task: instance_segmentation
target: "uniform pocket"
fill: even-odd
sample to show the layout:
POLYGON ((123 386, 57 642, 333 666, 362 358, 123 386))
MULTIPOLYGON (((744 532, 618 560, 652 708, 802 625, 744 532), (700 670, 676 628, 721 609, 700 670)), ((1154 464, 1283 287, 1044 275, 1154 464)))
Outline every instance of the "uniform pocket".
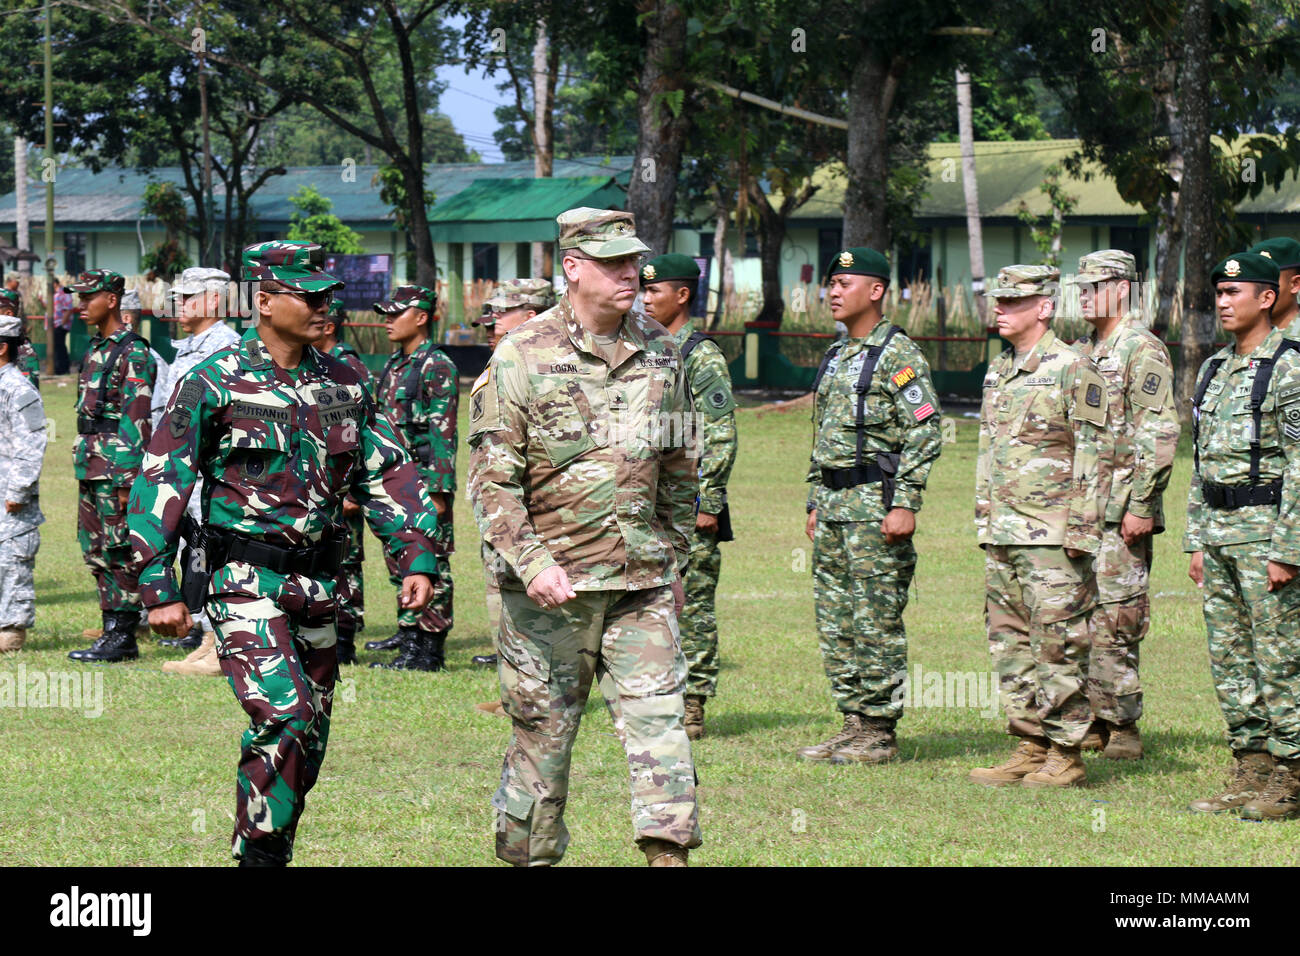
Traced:
POLYGON ((560 467, 601 444, 592 433, 597 429, 588 401, 577 384, 570 382, 536 399, 531 408, 537 434, 553 466, 560 467))
POLYGON ((288 438, 285 427, 273 422, 243 419, 232 422, 230 434, 230 453, 227 459, 227 479, 236 486, 277 487, 282 483, 288 447, 288 438))

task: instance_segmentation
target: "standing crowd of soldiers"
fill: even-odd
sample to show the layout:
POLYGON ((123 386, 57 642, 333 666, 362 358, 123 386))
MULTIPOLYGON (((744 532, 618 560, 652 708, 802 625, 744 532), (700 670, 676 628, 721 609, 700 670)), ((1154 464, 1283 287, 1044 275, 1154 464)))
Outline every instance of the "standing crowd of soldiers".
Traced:
MULTIPOLYGON (((397 593, 398 633, 365 647, 398 651, 382 668, 440 671, 452 616, 458 389, 455 365, 435 344, 436 292, 405 284, 374 306, 395 349, 376 378, 345 339, 340 287, 315 244, 274 240, 244 249, 240 281, 252 284, 254 323, 241 335, 222 321, 232 278, 218 269, 186 269, 172 289, 184 337, 169 365, 133 330, 122 275, 91 269, 70 286, 94 335, 82 366, 77 397, 78 540, 97 585, 103 625, 71 660, 103 663, 137 658, 141 620, 191 654, 163 670, 225 677, 249 718, 239 757, 233 855, 243 865, 284 865, 325 754, 338 665, 356 663, 355 637, 364 625, 363 522, 376 534, 397 593)), ((718 675, 717 589, 722 543, 733 539, 726 486, 737 454, 736 404, 723 351, 691 322, 701 271, 691 256, 649 253, 628 213, 580 207, 558 216, 562 296, 541 278, 502 281, 483 307, 493 355, 469 392, 469 499, 478 526, 495 652, 473 660, 498 667, 500 699, 477 707, 509 717, 513 728, 495 795, 497 856, 516 865, 553 865, 564 856, 571 752, 593 680, 599 685, 628 758, 635 839, 651 866, 682 865, 701 840, 691 741, 700 739, 718 675)), ((983 386, 975 494, 977 541, 985 553, 987 635, 1014 751, 1005 762, 969 773, 976 784, 1051 788, 1085 783, 1084 749, 1121 761, 1142 758, 1139 648, 1149 629, 1152 537, 1164 530, 1162 502, 1179 436, 1170 355, 1133 305, 1138 277, 1131 254, 1105 249, 1082 257, 1075 279, 1091 334, 1071 345, 1053 332, 1061 272, 1052 266, 1007 265, 988 294, 1007 350, 990 364, 983 386)), ((1300 282, 1300 242, 1275 239, 1221 261, 1212 272, 1221 324, 1235 339, 1198 372, 1194 402, 1195 462, 1184 547, 1203 595, 1212 670, 1235 762, 1225 791, 1190 807, 1276 820, 1300 815, 1300 593, 1289 585, 1300 566, 1300 339, 1293 338, 1300 282)), ((797 754, 811 762, 877 764, 895 759, 908 647, 902 619, 918 557, 912 542, 929 472, 942 451, 940 403, 922 349, 883 315, 891 268, 879 251, 855 246, 837 254, 826 269, 830 313, 848 332, 828 350, 816 374, 807 516, 821 657, 843 728, 797 754)), ((37 490, 46 423, 14 292, 0 292, 0 651, 19 650, 34 619, 32 573, 42 519, 37 490)))

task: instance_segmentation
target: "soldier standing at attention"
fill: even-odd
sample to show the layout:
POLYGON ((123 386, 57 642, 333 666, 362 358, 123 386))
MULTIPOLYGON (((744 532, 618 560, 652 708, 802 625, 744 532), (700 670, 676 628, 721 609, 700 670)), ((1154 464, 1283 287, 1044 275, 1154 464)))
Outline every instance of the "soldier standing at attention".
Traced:
POLYGON ((1087 672, 1087 690, 1094 716, 1093 728, 1083 742, 1082 750, 1103 750, 1108 759, 1139 759, 1144 754, 1137 724, 1142 712, 1142 693, 1139 675, 1139 645, 1148 632, 1150 617, 1149 583, 1152 560, 1152 536, 1164 530, 1162 495, 1169 479, 1181 429, 1172 391, 1173 367, 1164 344, 1147 329, 1139 308, 1127 308, 1138 277, 1134 256, 1121 250, 1104 250, 1081 257, 1076 277, 1082 314, 1095 331, 1075 344, 1079 351, 1090 356, 1107 385, 1110 440, 1108 453, 1101 461, 1101 487, 1110 489, 1105 509, 1102 542, 1094 567, 1099 595, 1087 672))
POLYGON ((26 338, 25 323, 21 314, 21 302, 20 295, 16 288, 0 290, 0 316, 14 316, 20 318, 20 326, 23 330, 21 343, 18 348, 16 365, 21 373, 39 393, 39 376, 40 368, 39 359, 34 348, 26 338))
MULTIPOLYGON (((375 394, 379 406, 389 415, 417 466, 437 513, 438 570, 434 580, 434 596, 422 613, 398 606, 400 654, 391 662, 370 665, 385 669, 439 671, 445 666, 445 641, 453 623, 453 584, 449 557, 454 548, 453 513, 457 435, 458 383, 455 365, 433 342, 430 331, 435 318, 436 293, 424 286, 408 285, 395 288, 391 299, 374 304, 375 311, 386 317, 388 340, 399 345, 378 377, 375 394)), ((388 565, 394 584, 400 583, 399 567, 390 558, 388 565)), ((368 649, 383 649, 391 640, 366 644, 368 649)))
POLYGON ((102 632, 89 649, 69 652, 71 660, 109 662, 139 657, 135 631, 140 619, 141 605, 136 573, 132 570, 126 511, 128 496, 152 433, 151 402, 157 368, 147 341, 123 324, 120 312, 125 282, 121 275, 104 269, 83 272, 70 288, 80 296, 82 319, 95 331, 82 364, 77 395, 77 436, 74 446, 75 476, 79 483, 78 536, 84 558, 96 579, 103 622, 102 632))
POLYGON ((1300 314, 1300 240, 1282 237, 1259 242, 1247 251, 1269 258, 1279 268, 1279 285, 1277 298, 1272 310, 1272 327, 1284 331, 1284 337, 1300 341, 1300 326, 1295 320, 1300 314))
POLYGON ((23 334, 21 318, 0 314, 0 501, 5 502, 0 517, 0 653, 20 650, 35 619, 34 564, 40 540, 39 526, 44 520, 39 503, 39 481, 47 440, 44 409, 40 396, 21 373, 13 359, 18 353, 23 334))
POLYGON ((1217 812, 1239 809, 1243 818, 1280 821, 1300 814, 1300 586, 1294 583, 1300 561, 1300 526, 1297 521, 1300 492, 1300 355, 1297 344, 1269 323, 1280 274, 1275 260, 1254 253, 1238 253, 1217 264, 1211 274, 1221 326, 1236 340, 1210 358, 1198 372, 1193 402, 1195 470, 1190 487, 1184 550, 1191 553, 1189 575, 1202 591, 1211 670, 1235 763, 1223 793, 1190 803, 1192 811, 1217 812))
POLYGON ((1065 787, 1084 784, 1086 775, 1079 748, 1093 720, 1085 683, 1091 636, 1090 616, 1098 598, 1092 560, 1101 546, 1104 491, 1100 483, 1099 459, 1108 452, 1106 384, 1089 359, 1057 338, 1050 326, 1055 310, 1060 270, 1052 266, 1012 265, 1001 270, 992 291, 998 330, 1013 346, 992 362, 984 380, 976 477, 975 518, 979 544, 986 552, 986 618, 989 642, 1010 733, 1021 741, 1009 760, 997 766, 972 770, 970 780, 989 786, 1065 787))
MULTIPOLYGON (((334 590, 338 610, 337 631, 338 664, 356 664, 355 635, 364 628, 364 519, 361 506, 349 496, 342 500, 343 517, 349 533, 350 547, 340 567, 334 590)), ((336 298, 330 303, 324 334, 317 349, 346 364, 357 376, 369 395, 373 398, 373 383, 370 372, 357 351, 344 340, 344 324, 346 316, 341 299, 336 298)))
POLYGON ((403 571, 402 606, 419 609, 432 594, 433 547, 426 534, 433 522, 417 471, 385 417, 379 414, 353 371, 314 348, 324 332, 329 300, 342 283, 321 270, 321 247, 307 242, 269 241, 244 249, 242 280, 261 283, 253 299, 258 322, 237 345, 213 355, 182 378, 131 493, 131 543, 151 626, 160 633, 184 634, 192 625, 187 605, 202 600, 214 625, 220 667, 251 722, 242 739, 232 855, 244 866, 285 865, 292 857, 294 836, 307 794, 319 776, 328 738, 333 691, 337 673, 334 580, 349 540, 337 523, 344 495, 353 495, 403 571), (194 533, 200 551, 186 559, 184 589, 178 586, 172 569, 186 508, 198 477, 203 476, 203 526, 194 533))
POLYGON ((691 408, 679 350, 661 325, 630 309, 637 295, 639 255, 648 249, 636 236, 632 213, 583 207, 557 216, 566 291, 557 306, 508 334, 470 394, 470 494, 479 528, 492 551, 503 603, 498 645, 502 700, 514 726, 493 806, 497 809, 496 856, 515 865, 550 865, 560 861, 570 838, 564 823, 571 753, 593 679, 597 678, 629 761, 635 838, 651 866, 686 865, 688 849, 700 844, 693 761, 683 723, 685 667, 676 622, 684 600, 680 576, 687 565, 697 483, 691 438, 684 431, 691 408))
POLYGON ((685 727, 689 739, 699 739, 704 733, 705 702, 716 693, 718 674, 718 633, 715 609, 715 597, 721 566, 720 542, 734 540, 725 489, 737 452, 738 442, 730 377, 725 356, 714 341, 695 329, 689 314, 696 295, 700 271, 693 258, 680 254, 667 254, 648 261, 641 270, 642 294, 646 315, 664 325, 682 353, 688 386, 694 407, 701 417, 698 505, 690 546, 692 551, 684 577, 686 602, 679 620, 682 649, 688 669, 685 703, 685 727))

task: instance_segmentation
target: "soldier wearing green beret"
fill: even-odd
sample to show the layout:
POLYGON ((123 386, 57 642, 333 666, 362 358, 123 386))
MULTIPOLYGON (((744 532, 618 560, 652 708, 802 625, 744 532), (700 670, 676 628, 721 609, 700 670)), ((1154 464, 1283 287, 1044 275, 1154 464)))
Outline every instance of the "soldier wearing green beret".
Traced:
MULTIPOLYGON (((16 366, 33 387, 39 391, 39 374, 40 370, 39 359, 30 341, 26 338, 24 321, 24 334, 16 358, 16 366)), ((21 318, 21 299, 17 288, 0 290, 0 316, 9 315, 21 318)))
POLYGON ((1272 310, 1272 326, 1284 332, 1285 337, 1300 341, 1300 325, 1295 320, 1300 314, 1300 241, 1285 236, 1258 242, 1247 251, 1271 260, 1279 268, 1278 296, 1272 310))
POLYGON ((682 649, 688 669, 685 703, 685 724, 688 736, 696 740, 704 734, 705 701, 715 695, 718 676, 718 633, 714 601, 721 567, 720 542, 733 540, 726 486, 738 449, 734 401, 726 358, 716 343, 694 327, 690 315, 699 284, 700 270, 692 256, 668 254, 650 260, 641 269, 642 298, 647 316, 663 324, 681 350, 695 411, 702 416, 700 440, 699 492, 689 560, 684 577, 686 603, 679 619, 682 649))
POLYGON ((1300 560, 1300 348, 1270 324, 1270 311, 1277 299, 1279 269, 1275 260, 1256 253, 1237 253, 1220 262, 1211 272, 1220 322, 1235 341, 1207 360, 1198 372, 1193 400, 1195 467, 1189 494, 1184 550, 1191 554, 1189 576, 1201 587, 1212 674, 1234 760, 1227 785, 1218 795, 1192 802, 1191 809, 1202 812, 1236 811, 1253 820, 1281 820, 1300 814, 1300 616, 1300 586, 1294 583, 1300 560))
POLYGON ((1164 530, 1162 495, 1169 480, 1181 429, 1172 390, 1173 368, 1166 347, 1148 330, 1135 296, 1138 278, 1133 254, 1112 248, 1082 256, 1076 276, 1082 315, 1095 329, 1077 342, 1076 349, 1091 357, 1107 385, 1109 428, 1112 437, 1100 462, 1100 486, 1108 489, 1101 546, 1094 566, 1100 600, 1093 616, 1093 635, 1087 670, 1087 689, 1094 715, 1094 724, 1081 749, 1102 750, 1108 759, 1138 759, 1144 754, 1137 724, 1143 710, 1139 672, 1139 644, 1148 632, 1150 617, 1149 586, 1152 557, 1152 536, 1164 530))
POLYGON ((907 649, 903 615, 917 558, 912 540, 929 472, 942 451, 940 407, 923 351, 897 326, 884 321, 883 302, 891 272, 883 254, 858 246, 840 252, 828 265, 828 300, 833 318, 847 326, 847 335, 826 352, 814 382, 814 439, 809 470, 806 533, 813 542, 813 582, 820 647, 833 698, 844 719, 842 730, 825 741, 799 750, 802 760, 837 763, 880 763, 898 754, 895 726, 902 714, 902 703, 895 691, 907 673, 907 649))
POLYGON ((1059 286, 1059 270, 1049 265, 1012 265, 1001 270, 991 291, 998 330, 1013 345, 991 363, 984 380, 976 479, 975 518, 979 546, 985 550, 987 636, 1011 735, 1020 742, 1007 762, 970 772, 971 781, 990 786, 1064 787, 1084 784, 1085 774, 1079 748, 1093 720, 1085 683, 1090 641, 1090 617, 1098 596, 1092 562, 1102 539, 1100 460, 1108 443, 1106 384, 1089 359, 1059 339, 1051 329, 1059 286))

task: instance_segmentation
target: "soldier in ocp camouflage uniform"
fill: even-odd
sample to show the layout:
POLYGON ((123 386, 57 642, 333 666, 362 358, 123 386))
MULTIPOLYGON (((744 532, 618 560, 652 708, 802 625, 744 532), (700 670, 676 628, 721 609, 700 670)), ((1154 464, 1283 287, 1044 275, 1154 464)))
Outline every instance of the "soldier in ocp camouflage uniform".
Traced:
POLYGON ((251 723, 242 738, 232 854, 244 865, 282 865, 291 860, 294 836, 307 794, 318 778, 326 748, 337 667, 334 579, 349 541, 339 522, 342 498, 351 493, 405 574, 402 605, 418 609, 433 592, 427 575, 437 567, 430 539, 434 517, 413 462, 350 368, 313 348, 323 335, 329 298, 342 283, 320 270, 321 249, 309 242, 270 241, 244 249, 242 279, 261 283, 253 301, 258 320, 238 345, 215 354, 183 377, 132 491, 130 522, 134 556, 152 627, 163 633, 184 633, 192 624, 183 600, 203 600, 215 628, 221 668, 251 723), (187 593, 178 588, 172 567, 187 503, 199 475, 204 479, 202 549, 185 560, 187 593))
POLYGON ((986 624, 1010 734, 1021 740, 1008 762, 972 771, 969 778, 978 784, 1059 787, 1083 784, 1086 775, 1078 750, 1093 720, 1084 682, 1091 639, 1090 615, 1098 598, 1092 560, 1101 545, 1103 494, 1098 461, 1108 453, 1106 384, 1090 360, 1057 338, 1051 329, 1060 271, 1050 266, 1015 265, 1002 268, 991 291, 1000 334, 1014 345, 991 363, 984 381, 976 480, 975 517, 979 545, 986 550, 986 624))
POLYGON ((32 386, 39 391, 39 376, 40 368, 39 359, 34 348, 26 336, 26 327, 21 314, 21 297, 16 289, 2 289, 0 293, 0 316, 10 315, 18 317, 23 331, 23 340, 19 347, 16 365, 19 370, 32 386))
POLYGON ((1275 300, 1279 273, 1275 262, 1258 254, 1238 253, 1220 262, 1211 273, 1221 324, 1236 340, 1210 358, 1198 371, 1194 403, 1196 468, 1189 493, 1184 550, 1192 554, 1188 575, 1201 587, 1212 674, 1235 763, 1223 793, 1191 802, 1190 809, 1207 813, 1240 809, 1242 816, 1259 820, 1281 820, 1300 814, 1300 585, 1294 580, 1300 565, 1300 354, 1295 343, 1270 326, 1269 310, 1275 300))
POLYGON ((23 333, 21 320, 17 317, 0 315, 0 502, 4 503, 0 515, 0 653, 21 650, 35 617, 34 564, 40 540, 39 526, 44 520, 39 503, 39 479, 47 440, 44 409, 39 395, 25 379, 12 357, 18 354, 23 333))
POLYGON ((148 343, 122 323, 120 309, 125 282, 120 274, 106 270, 90 270, 69 287, 81 297, 82 319, 96 331, 82 364, 77 397, 77 436, 74 446, 75 476, 79 483, 78 536, 85 560, 96 578, 103 621, 102 632, 90 649, 71 651, 68 658, 80 661, 117 661, 139 657, 135 631, 139 621, 141 605, 136 575, 131 566, 126 510, 129 490, 138 473, 151 433, 151 400, 157 369, 148 343))
POLYGON ((1095 567, 1099 595, 1088 667, 1088 693, 1095 721, 1081 749, 1102 750, 1109 759, 1139 759, 1143 753, 1137 722, 1142 712, 1142 694, 1138 671, 1140 643, 1147 634, 1150 618, 1149 583, 1152 560, 1152 536, 1164 530, 1162 495, 1168 483, 1181 429, 1172 390, 1173 368, 1166 348, 1147 328, 1139 308, 1129 306, 1138 279, 1134 256, 1121 250, 1104 250, 1081 257, 1074 281, 1079 285, 1082 314, 1095 330, 1075 344, 1079 351, 1091 357, 1108 386, 1109 453, 1101 459, 1101 487, 1110 489, 1105 509, 1102 541, 1095 567))
POLYGON ((1283 332, 1285 338, 1300 341, 1300 323, 1295 322, 1300 315, 1300 241, 1285 236, 1258 242, 1247 251, 1270 259, 1279 268, 1279 281, 1278 296, 1271 313, 1271 322, 1273 327, 1283 332))
POLYGON ((839 253, 828 265, 828 300, 833 318, 845 324, 849 334, 825 353, 814 386, 814 440, 808 473, 807 534, 813 541, 813 580, 820 648, 833 697, 845 720, 841 731, 827 740, 798 751, 803 760, 841 764, 885 762, 898 754, 895 727, 903 708, 893 691, 907 667, 907 645, 902 617, 917 558, 912 539, 929 471, 941 452, 940 407, 923 353, 900 328, 884 321, 882 306, 890 275, 888 260, 875 250, 855 246, 839 253))
MULTIPOLYGON (((445 641, 453 623, 453 583, 449 558, 454 549, 453 518, 457 433, 458 379, 454 363, 435 345, 430 330, 436 319, 436 292, 423 286, 408 285, 395 288, 391 299, 374 304, 375 311, 385 316, 388 338, 399 345, 385 365, 375 384, 376 401, 387 413, 418 466, 427 491, 438 511, 436 542, 439 557, 434 596, 421 614, 398 607, 400 653, 393 661, 370 666, 403 670, 441 671, 445 664, 445 641)), ((399 569, 390 559, 388 566, 394 583, 400 583, 399 569)))
POLYGON ((704 735, 705 701, 715 695, 719 666, 715 597, 721 566, 720 542, 734 540, 725 489, 737 452, 737 436, 731 382, 726 359, 717 344, 695 328, 690 315, 701 273, 693 258, 680 254, 665 254, 644 264, 641 275, 643 302, 648 316, 664 325, 682 351, 692 403, 700 419, 699 491, 695 524, 691 537, 691 555, 684 577, 686 602, 679 620, 682 648, 688 670, 685 704, 685 727, 691 740, 704 735))
POLYGON ((498 642, 502 699, 514 725, 497 794, 497 857, 520 866, 558 863, 569 841, 564 822, 571 752, 593 679, 598 680, 629 762, 635 837, 651 866, 686 865, 688 849, 700 844, 694 767, 683 721, 684 665, 677 628, 696 490, 689 398, 678 348, 662 327, 633 310, 640 256, 648 248, 636 237, 632 213, 581 207, 559 215, 559 244, 568 288, 556 307, 509 333, 470 392, 470 496, 483 538, 491 546, 503 602, 498 642))

